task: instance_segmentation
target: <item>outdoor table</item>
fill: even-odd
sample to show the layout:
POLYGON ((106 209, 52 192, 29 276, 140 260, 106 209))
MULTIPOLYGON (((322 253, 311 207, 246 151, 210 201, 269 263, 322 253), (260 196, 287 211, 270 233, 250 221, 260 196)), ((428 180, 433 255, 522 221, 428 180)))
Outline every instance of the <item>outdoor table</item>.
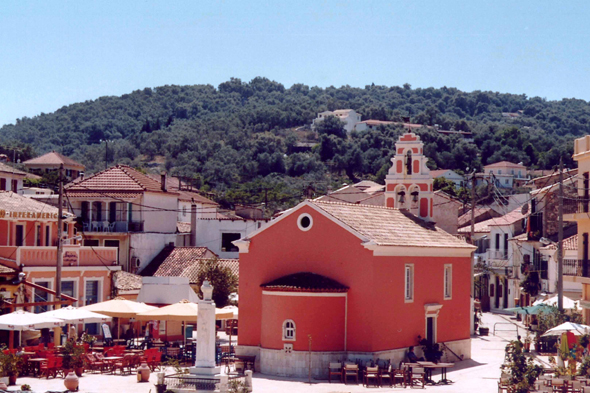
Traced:
POLYGON ((449 384, 454 382, 452 381, 447 379, 447 369, 451 367, 454 367, 454 363, 438 363, 436 367, 441 368, 441 378, 439 382, 436 384, 449 384))
POLYGON ((245 368, 254 371, 255 366, 255 362, 256 356, 236 355, 233 356, 234 361, 236 360, 240 360, 244 361, 245 365, 245 368))
POLYGON ((108 357, 104 357, 104 360, 107 362, 108 366, 112 369, 110 370, 111 372, 113 371, 112 368, 113 364, 116 360, 120 360, 124 358, 120 356, 110 356, 108 357))
POLYGON ((45 358, 29 358, 27 361, 36 365, 33 367, 33 375, 36 376, 38 375, 38 372, 40 372, 40 367, 42 362, 48 360, 45 358))
POLYGON ((433 368, 436 368, 436 364, 432 362, 426 361, 417 361, 416 364, 417 364, 421 367, 423 367, 425 372, 425 376, 424 381, 425 379, 425 384, 433 385, 437 384, 432 380, 432 372, 433 368))

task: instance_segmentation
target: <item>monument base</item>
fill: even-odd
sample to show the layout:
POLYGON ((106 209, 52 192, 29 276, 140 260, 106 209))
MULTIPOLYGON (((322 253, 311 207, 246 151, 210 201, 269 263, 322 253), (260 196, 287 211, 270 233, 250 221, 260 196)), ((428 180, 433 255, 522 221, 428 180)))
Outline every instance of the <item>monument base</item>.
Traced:
POLYGON ((207 377, 219 376, 221 369, 220 367, 193 367, 189 368, 189 374, 193 376, 201 376, 206 378, 207 377))

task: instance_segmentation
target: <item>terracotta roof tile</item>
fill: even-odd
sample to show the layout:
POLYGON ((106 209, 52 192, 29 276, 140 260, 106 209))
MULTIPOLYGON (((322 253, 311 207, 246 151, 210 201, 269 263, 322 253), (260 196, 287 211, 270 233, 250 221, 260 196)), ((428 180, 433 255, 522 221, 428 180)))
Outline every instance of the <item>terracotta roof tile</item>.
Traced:
MULTIPOLYGON (((499 215, 490 207, 476 207, 475 210, 474 216, 476 220, 481 216, 488 214, 495 216, 499 215)), ((458 218, 458 223, 459 227, 464 227, 462 226, 470 225, 471 221, 471 209, 466 212, 458 218)))
POLYGON ((53 151, 40 156, 26 161, 22 164, 29 165, 58 165, 62 164, 77 167, 84 171, 84 165, 59 153, 54 151, 53 151))
POLYGON ((19 170, 5 163, 1 162, 0 163, 0 172, 7 173, 8 173, 25 176, 27 175, 27 173, 19 170))
POLYGON ((484 168, 504 167, 506 167, 505 166, 517 168, 526 168, 525 166, 520 164, 514 163, 507 161, 501 161, 499 162, 498 162, 490 164, 484 166, 484 168))
POLYGON ((116 289, 121 290, 140 290, 142 286, 142 276, 123 271, 118 271, 114 273, 114 284, 116 289))
POLYGON ((523 219, 529 215, 527 214, 522 214, 522 207, 519 207, 503 216, 491 219, 492 222, 488 226, 499 226, 510 225, 515 223, 523 219))
POLYGON ((261 285, 262 289, 274 291, 283 291, 296 292, 300 291, 315 292, 347 292, 349 288, 330 278, 318 274, 307 272, 301 272, 281 277, 261 285))
POLYGON ((75 191, 82 192, 95 191, 112 191, 141 192, 145 191, 156 192, 163 192, 161 189, 161 183, 142 173, 126 165, 116 165, 86 178, 78 182, 71 183, 66 186, 68 192, 75 191))
MULTIPOLYGON (((208 260, 206 257, 208 252, 212 253, 207 247, 175 247, 169 255, 165 259, 154 274, 154 276, 172 277, 188 277, 190 283, 196 283, 198 274, 204 262, 208 260)), ((229 268, 237 277, 239 274, 239 263, 238 259, 218 259, 221 265, 229 268)))
POLYGON ((100 196, 107 198, 121 199, 132 200, 137 198, 141 196, 141 192, 123 192, 101 191, 74 191, 66 190, 67 197, 72 198, 96 198, 98 193, 99 197, 100 196))
MULTIPOLYGON (((188 184, 177 177, 171 176, 167 176, 166 181, 166 188, 171 191, 175 192, 179 194, 179 200, 189 202, 193 200, 197 203, 213 205, 217 206, 219 204, 211 200, 202 195, 196 190, 190 190, 185 188, 188 188, 188 184), (183 189, 179 188, 181 182, 183 189)), ((160 183, 161 185, 161 176, 152 173, 148 173, 147 176, 160 183)))
MULTIPOLYGON (((474 233, 489 233, 490 229, 489 224, 493 223, 493 219, 490 219, 483 221, 474 224, 474 233)), ((458 229, 458 233, 466 234, 470 234, 471 230, 471 225, 468 225, 458 229)))
POLYGON ((377 206, 327 202, 314 200, 309 202, 350 227, 377 245, 421 247, 437 247, 474 248, 472 246, 430 223, 424 221, 408 212, 402 210, 377 206))
MULTIPOLYGON (((48 213, 50 216, 45 216, 44 219, 54 219, 50 217, 55 216, 54 220, 57 220, 58 208, 17 194, 11 191, 0 191, 0 210, 4 210, 6 212, 14 212, 37 213, 44 214, 48 213)), ((70 218, 74 216, 70 213, 63 213, 70 218)), ((29 218, 33 220, 36 216, 34 217, 18 217, 24 219, 29 218)))

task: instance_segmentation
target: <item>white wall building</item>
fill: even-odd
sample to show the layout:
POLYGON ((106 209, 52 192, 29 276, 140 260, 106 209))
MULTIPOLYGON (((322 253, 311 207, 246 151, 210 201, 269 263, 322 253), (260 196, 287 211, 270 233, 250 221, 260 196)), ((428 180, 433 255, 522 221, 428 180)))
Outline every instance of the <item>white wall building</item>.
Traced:
POLYGON ((361 114, 356 113, 353 109, 342 109, 344 110, 326 111, 319 113, 317 118, 313 120, 312 125, 313 129, 317 123, 323 121, 326 117, 331 116, 336 117, 346 124, 345 125, 344 128, 348 133, 355 129, 356 124, 361 121, 361 114))
POLYGON ((456 187, 459 188, 463 187, 465 180, 463 176, 452 170, 448 169, 441 169, 439 170, 431 170, 430 172, 433 178, 433 179, 438 178, 444 178, 454 182, 456 187))
POLYGON ((12 191, 18 194, 22 194, 23 180, 27 174, 25 172, 18 170, 7 164, 0 162, 0 191, 12 191))

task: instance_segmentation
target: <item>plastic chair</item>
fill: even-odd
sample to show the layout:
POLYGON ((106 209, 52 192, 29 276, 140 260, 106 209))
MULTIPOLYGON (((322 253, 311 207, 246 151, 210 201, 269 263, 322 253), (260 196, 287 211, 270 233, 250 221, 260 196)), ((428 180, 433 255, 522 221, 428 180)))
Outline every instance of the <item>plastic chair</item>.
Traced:
POLYGON ((420 367, 412 367, 410 373, 410 386, 412 387, 417 386, 421 386, 423 389, 425 386, 425 375, 424 368, 420 367))
POLYGON ((46 376, 48 380, 50 375, 54 377, 55 377, 55 367, 56 361, 54 357, 49 357, 51 358, 47 358, 47 360, 42 362, 40 368, 40 377, 46 376))

